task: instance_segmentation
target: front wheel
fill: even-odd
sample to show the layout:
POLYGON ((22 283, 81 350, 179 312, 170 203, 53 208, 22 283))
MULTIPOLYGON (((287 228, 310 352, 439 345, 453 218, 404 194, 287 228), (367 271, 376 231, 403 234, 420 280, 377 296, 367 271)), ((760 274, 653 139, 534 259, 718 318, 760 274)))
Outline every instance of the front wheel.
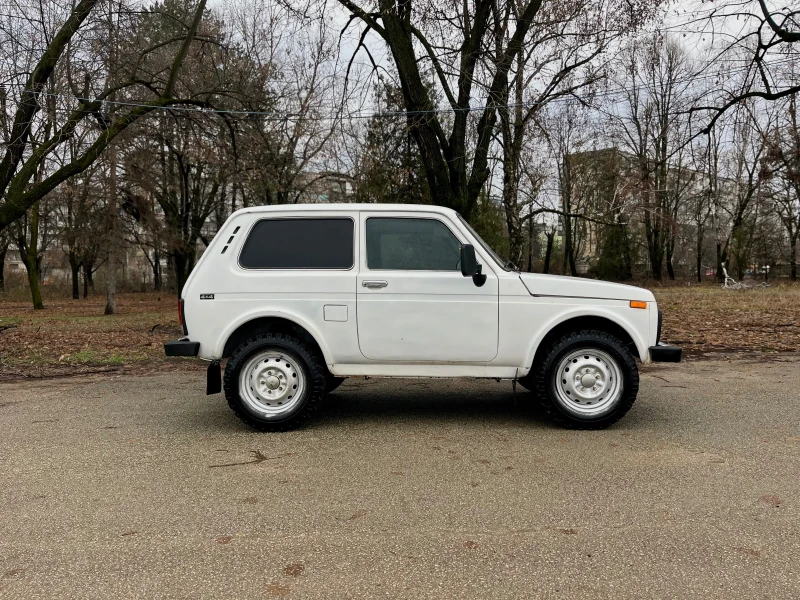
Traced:
POLYGON ((558 340, 534 366, 525 383, 533 389, 537 399, 547 413, 558 423, 566 427, 582 429, 599 429, 607 427, 622 418, 632 406, 636 399, 639 383, 638 371, 634 357, 626 345, 616 337, 603 331, 591 330, 582 330, 567 334, 558 340))

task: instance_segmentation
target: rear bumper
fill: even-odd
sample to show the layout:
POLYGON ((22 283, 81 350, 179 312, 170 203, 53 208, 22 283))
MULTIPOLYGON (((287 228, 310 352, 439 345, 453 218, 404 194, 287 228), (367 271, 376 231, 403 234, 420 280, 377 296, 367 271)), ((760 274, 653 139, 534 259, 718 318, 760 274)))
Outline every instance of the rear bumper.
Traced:
POLYGON ((187 338, 180 338, 182 339, 168 341, 164 344, 164 348, 166 356, 176 357, 190 357, 197 356, 199 352, 200 343, 191 341, 187 338))
POLYGON ((656 346, 651 346, 649 349, 650 358, 652 362, 666 362, 677 363, 681 361, 682 355, 682 350, 680 347, 670 346, 660 341, 656 346))

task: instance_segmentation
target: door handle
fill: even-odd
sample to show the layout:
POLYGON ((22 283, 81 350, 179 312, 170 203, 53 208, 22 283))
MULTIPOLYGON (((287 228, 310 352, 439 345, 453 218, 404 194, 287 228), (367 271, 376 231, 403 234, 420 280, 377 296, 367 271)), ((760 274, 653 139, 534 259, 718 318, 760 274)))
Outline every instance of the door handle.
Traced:
POLYGON ((367 288, 374 289, 378 289, 383 288, 388 286, 388 282, 384 280, 362 280, 362 286, 367 288))

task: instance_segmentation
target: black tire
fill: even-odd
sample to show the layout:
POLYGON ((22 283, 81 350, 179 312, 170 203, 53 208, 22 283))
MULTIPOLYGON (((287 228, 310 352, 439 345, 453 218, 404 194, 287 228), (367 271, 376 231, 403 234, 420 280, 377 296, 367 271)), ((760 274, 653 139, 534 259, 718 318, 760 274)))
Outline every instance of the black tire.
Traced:
POLYGON ((336 377, 329 374, 327 379, 326 386, 326 394, 329 394, 336 390, 345 380, 347 378, 340 377, 336 377))
POLYGON ((230 408, 245 423, 257 430, 267 432, 287 431, 305 424, 314 416, 325 395, 328 372, 318 352, 299 339, 287 334, 264 332, 254 334, 234 350, 225 368, 223 379, 223 389, 230 408), (277 350, 292 358, 298 369, 302 369, 307 383, 300 399, 296 401, 291 412, 286 414, 270 417, 257 413, 241 398, 239 388, 240 374, 250 358, 256 354, 270 350, 277 350))
POLYGON ((614 336, 604 331, 596 330, 580 330, 565 335, 556 341, 536 363, 529 374, 519 382, 535 394, 537 400, 547 414, 561 426, 576 429, 603 429, 620 420, 631 408, 637 397, 639 385, 638 369, 633 355, 627 345, 614 336), (556 375, 561 379, 561 374, 556 374, 559 364, 567 355, 581 349, 597 349, 609 356, 615 361, 621 373, 622 381, 622 391, 618 398, 601 413, 597 415, 582 415, 567 411, 556 390, 556 375))

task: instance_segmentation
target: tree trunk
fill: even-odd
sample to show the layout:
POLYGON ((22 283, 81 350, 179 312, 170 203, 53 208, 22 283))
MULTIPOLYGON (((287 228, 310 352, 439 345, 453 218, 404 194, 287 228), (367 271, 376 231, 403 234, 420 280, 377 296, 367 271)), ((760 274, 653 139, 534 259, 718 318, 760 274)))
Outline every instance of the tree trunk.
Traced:
POLYGON ((702 283, 702 254, 703 236, 702 232, 698 228, 698 233, 696 241, 696 277, 698 283, 702 283))
POLYGON ((565 276, 568 272, 568 266, 572 263, 570 256, 572 253, 572 242, 571 217, 564 217, 563 220, 564 227, 563 228, 563 242, 562 272, 565 276))
POLYGON ((175 274, 175 281, 177 294, 180 299, 182 290, 194 264, 194 248, 193 244, 190 250, 186 250, 176 251, 173 255, 173 259, 175 274))
MULTIPOLYGON (((503 200, 506 216, 509 240, 509 259, 518 269, 522 262, 524 246, 524 234, 520 217, 519 194, 521 154, 524 133, 522 107, 524 93, 521 74, 516 80, 514 91, 514 101, 516 105, 511 111, 507 108, 500 109, 503 156, 503 200)), ((503 88, 502 97, 507 103, 509 98, 507 83, 503 88)), ((517 57, 518 69, 522 70, 524 66, 521 54, 517 57)))
POLYGON ((534 231, 535 229, 533 219, 529 217, 528 222, 528 238, 529 236, 528 245, 528 253, 527 272, 533 272, 533 265, 534 243, 534 231))
POLYGON ((746 271, 746 264, 742 257, 734 255, 736 261, 736 265, 737 275, 740 282, 744 279, 746 271))
POLYGON ((669 242, 666 255, 666 263, 668 276, 671 281, 675 281, 675 274, 673 262, 674 249, 674 241, 669 242))
POLYGON ((86 262, 83 265, 83 299, 88 299, 89 278, 90 268, 92 267, 87 267, 86 262))
POLYGON ((550 265, 554 243, 555 232, 546 232, 547 243, 546 247, 546 251, 543 268, 543 273, 548 274, 550 269, 550 265))
POLYGON ((571 243, 570 248, 569 257, 569 261, 570 273, 572 277, 578 276, 576 265, 574 249, 571 243))
POLYGON ((71 272, 72 294, 72 299, 80 299, 79 279, 80 267, 81 267, 80 263, 74 258, 74 254, 71 254, 69 258, 71 272))
POLYGON ((112 145, 109 150, 109 195, 108 199, 109 219, 109 239, 107 293, 107 301, 104 313, 106 315, 113 315, 117 313, 116 298, 116 290, 117 234, 117 219, 116 192, 117 176, 116 171, 117 165, 116 146, 112 145))
MULTIPOLYGON (((85 270, 84 274, 86 282, 88 282, 89 289, 94 293, 94 283, 93 279, 94 269, 94 265, 93 261, 88 263, 84 262, 84 266, 85 270)), ((84 297, 87 297, 85 289, 84 291, 84 297)))
POLYGON ((31 262, 25 262, 28 273, 28 279, 31 292, 33 306, 35 310, 40 310, 44 309, 40 286, 39 283, 39 275, 35 259, 31 262))
POLYGON ((656 260, 651 257, 651 269, 652 275, 655 281, 661 281, 663 277, 663 261, 660 260, 656 260))
MULTIPOLYGON (((797 281, 797 236, 791 237, 790 250, 790 277, 791 281, 797 281)), ((0 276, 0 284, 2 280, 0 276)), ((0 290, 2 290, 1 286, 0 290)))
POLYGON ((154 251, 153 267, 154 287, 154 291, 161 291, 162 287, 162 278, 160 262, 160 254, 157 248, 154 251))
MULTIPOLYGON (((107 275, 107 300, 104 312, 105 315, 113 315, 117 313, 116 297, 116 289, 117 281, 116 277, 118 241, 117 188, 117 145, 113 143, 108 146, 109 166, 108 208, 109 212, 109 238, 107 275)), ((113 73, 116 65, 116 30, 114 20, 114 6, 112 0, 108 0, 108 15, 109 53, 107 57, 106 68, 109 75, 109 83, 113 84, 113 73)), ((109 121, 114 121, 114 105, 112 101, 109 111, 109 121)), ((114 100, 113 93, 109 99, 114 100)))
POLYGON ((4 270, 5 260, 9 244, 8 242, 3 242, 0 246, 0 293, 5 293, 4 284, 4 270))
POLYGON ((522 261, 522 255, 524 247, 524 243, 523 230, 521 225, 518 211, 516 209, 513 213, 506 210, 509 239, 509 257, 511 262, 518 267, 522 261))
POLYGON ((566 275, 569 267, 569 273, 572 277, 577 276, 577 272, 574 248, 574 230, 572 222, 572 217, 564 217, 564 245, 563 268, 563 274, 566 275))
POLYGON ((654 280, 661 281, 663 277, 663 262, 664 255, 663 248, 660 248, 657 240, 658 236, 653 234, 652 239, 648 239, 648 251, 651 264, 651 270, 654 280))
POLYGON ((23 228, 18 244, 22 261, 25 265, 27 271, 33 306, 34 310, 40 310, 44 309, 40 286, 38 269, 39 263, 37 259, 38 250, 39 216, 39 202, 36 202, 31 209, 28 225, 28 234, 30 237, 30 244, 26 239, 26 233, 23 228))

